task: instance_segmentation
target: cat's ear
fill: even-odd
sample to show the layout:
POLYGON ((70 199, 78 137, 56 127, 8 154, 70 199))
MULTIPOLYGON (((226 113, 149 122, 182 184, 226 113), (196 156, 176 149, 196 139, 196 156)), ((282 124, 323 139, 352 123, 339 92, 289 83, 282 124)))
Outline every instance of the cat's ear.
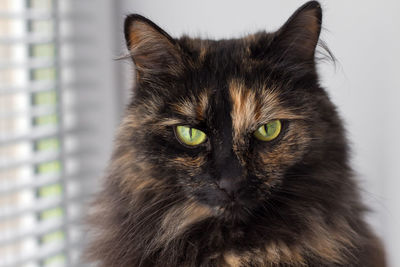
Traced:
POLYGON ((176 75, 179 74, 181 63, 181 55, 178 46, 173 38, 151 21, 141 15, 133 14, 127 17, 125 21, 124 28, 126 43, 139 75, 144 74, 162 74, 160 73, 176 75))
POLYGON ((275 34, 273 45, 281 51, 281 57, 289 57, 304 61, 314 60, 315 52, 321 30, 322 12, 320 4, 316 1, 311 1, 306 3, 294 12, 294 13, 280 29, 275 34))

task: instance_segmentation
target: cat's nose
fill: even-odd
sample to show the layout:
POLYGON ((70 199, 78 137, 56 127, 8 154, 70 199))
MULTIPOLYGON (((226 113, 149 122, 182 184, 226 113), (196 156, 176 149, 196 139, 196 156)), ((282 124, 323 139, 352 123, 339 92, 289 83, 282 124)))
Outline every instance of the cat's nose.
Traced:
POLYGON ((216 182, 220 190, 224 192, 228 196, 230 200, 235 200, 241 187, 243 183, 244 175, 244 170, 242 165, 241 165, 237 156, 231 148, 230 150, 222 151, 217 155, 215 160, 216 176, 216 182))
POLYGON ((239 191, 241 187, 241 184, 240 179, 235 178, 231 177, 222 177, 217 183, 220 190, 224 191, 229 197, 231 200, 235 200, 239 191))

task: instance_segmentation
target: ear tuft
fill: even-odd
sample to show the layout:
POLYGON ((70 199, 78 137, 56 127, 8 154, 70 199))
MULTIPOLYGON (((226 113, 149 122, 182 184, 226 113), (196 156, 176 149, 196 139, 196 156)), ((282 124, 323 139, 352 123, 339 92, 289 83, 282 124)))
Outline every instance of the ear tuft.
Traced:
POLYGON ((313 60, 321 29, 322 17, 322 10, 320 4, 316 1, 311 1, 306 3, 294 12, 294 13, 278 31, 275 37, 274 43, 281 47, 283 52, 289 56, 297 58, 301 60, 313 60))
POLYGON ((173 38, 151 21, 141 15, 133 14, 126 17, 124 28, 125 37, 128 49, 139 73, 139 77, 143 74, 167 74, 177 75, 179 72, 181 64, 181 57, 178 46, 173 38))

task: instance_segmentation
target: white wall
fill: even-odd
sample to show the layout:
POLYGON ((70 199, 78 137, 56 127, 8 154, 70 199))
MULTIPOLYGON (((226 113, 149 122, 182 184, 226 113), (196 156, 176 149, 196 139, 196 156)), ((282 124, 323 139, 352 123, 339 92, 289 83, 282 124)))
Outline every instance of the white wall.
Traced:
MULTIPOLYGON (((400 184, 400 163, 398 155, 400 150, 400 109, 397 102, 400 98, 400 81, 397 64, 400 60, 400 15, 400 4, 394 0, 381 1, 363 0, 323 0, 324 17, 323 24, 325 29, 322 36, 336 56, 339 62, 337 70, 328 65, 321 66, 322 80, 338 107, 346 123, 353 150, 353 164, 363 187, 365 200, 375 211, 369 215, 370 222, 384 238, 392 266, 400 266, 400 220, 400 192, 397 188, 400 184)), ((291 14, 295 9, 305 2, 297 0, 284 1, 258 0, 239 1, 225 0, 182 1, 176 0, 120 0, 120 13, 115 17, 120 26, 117 35, 122 44, 122 23, 124 15, 131 13, 139 13, 148 17, 174 36, 178 36, 184 33, 206 37, 218 38, 236 36, 262 29, 271 30, 277 29, 291 14)), ((131 79, 129 68, 122 67, 123 83, 127 93, 131 79)))

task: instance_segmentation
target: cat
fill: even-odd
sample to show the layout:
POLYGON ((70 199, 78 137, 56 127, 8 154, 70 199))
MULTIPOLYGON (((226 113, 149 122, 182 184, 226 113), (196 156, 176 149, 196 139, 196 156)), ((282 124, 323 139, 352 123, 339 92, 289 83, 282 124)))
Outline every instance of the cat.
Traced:
POLYGON ((380 242, 363 219, 366 208, 361 202, 357 186, 349 163, 349 154, 342 121, 324 89, 320 87, 316 70, 316 49, 321 29, 322 11, 319 2, 311 1, 300 7, 278 31, 272 33, 260 32, 236 39, 210 40, 183 37, 175 39, 149 20, 139 15, 129 15, 125 21, 125 35, 128 48, 135 67, 135 83, 132 98, 116 136, 115 147, 103 188, 92 206, 90 215, 92 239, 86 254, 88 258, 102 267, 151 266, 230 266, 235 267, 282 266, 345 266, 386 267, 384 252, 380 242))

